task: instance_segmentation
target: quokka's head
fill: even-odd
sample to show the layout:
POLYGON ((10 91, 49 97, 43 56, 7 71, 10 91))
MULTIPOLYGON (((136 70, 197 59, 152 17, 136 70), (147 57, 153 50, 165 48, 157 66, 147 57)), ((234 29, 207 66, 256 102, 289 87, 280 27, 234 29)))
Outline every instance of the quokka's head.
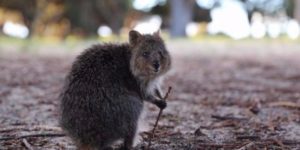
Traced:
POLYGON ((129 32, 129 38, 132 54, 130 62, 130 68, 134 76, 135 76, 141 79, 152 79, 164 74, 165 73, 170 69, 171 65, 171 58, 168 51, 166 49, 164 43, 159 34, 159 32, 156 32, 152 34, 147 34, 143 35, 136 31, 133 30, 129 32))

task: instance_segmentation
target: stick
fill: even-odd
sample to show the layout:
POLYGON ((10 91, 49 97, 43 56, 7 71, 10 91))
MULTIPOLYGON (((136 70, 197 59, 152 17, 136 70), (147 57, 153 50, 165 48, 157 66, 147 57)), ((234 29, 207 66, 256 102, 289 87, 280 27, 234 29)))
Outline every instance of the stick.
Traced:
POLYGON ((280 101, 278 102, 274 102, 269 104, 269 106, 274 107, 281 107, 279 106, 283 107, 287 107, 291 108, 300 109, 300 104, 299 104, 292 102, 284 101, 280 101))
POLYGON ((278 145, 279 145, 283 150, 285 146, 284 146, 283 142, 277 139, 274 139, 274 142, 278 145))
POLYGON ((3 127, 2 128, 1 130, 0 128, 0 133, 8 132, 12 132, 21 130, 26 131, 41 130, 48 130, 57 131, 61 131, 63 130, 59 127, 54 126, 40 125, 30 126, 26 125, 28 126, 21 126, 5 127, 7 128, 3 127))
POLYGON ((248 143, 244 145, 238 149, 236 150, 245 150, 252 149, 255 144, 254 142, 249 142, 251 143, 248 143))
POLYGON ((211 149, 215 148, 214 149, 222 148, 233 149, 240 145, 242 143, 233 143, 235 142, 231 143, 214 143, 204 142, 206 143, 201 143, 197 144, 199 150, 200 149, 202 148, 200 147, 205 147, 207 149, 211 148, 211 149))
POLYGON ((17 136, 9 136, 0 138, 0 141, 15 140, 19 139, 23 139, 31 137, 62 137, 67 135, 63 133, 41 133, 39 134, 32 134, 17 136))
MULTIPOLYGON (((158 124, 158 122, 163 111, 163 109, 160 109, 159 113, 156 119, 156 121, 153 128, 152 133, 149 139, 148 148, 146 149, 149 149, 151 145, 152 138, 154 137, 155 130, 158 124)), ((165 96, 162 100, 166 101, 167 97, 168 99, 169 94, 171 91, 172 87, 169 87, 167 92, 165 96)))
POLYGON ((260 140, 261 138, 259 136, 255 135, 240 135, 242 136, 237 136, 236 139, 239 140, 260 140))
POLYGON ((238 121, 242 120, 246 120, 248 118, 240 118, 228 116, 223 116, 215 115, 211 115, 211 117, 219 120, 238 120, 238 121))
POLYGON ((32 147, 26 139, 23 139, 22 141, 27 149, 29 150, 33 150, 33 148, 32 147))

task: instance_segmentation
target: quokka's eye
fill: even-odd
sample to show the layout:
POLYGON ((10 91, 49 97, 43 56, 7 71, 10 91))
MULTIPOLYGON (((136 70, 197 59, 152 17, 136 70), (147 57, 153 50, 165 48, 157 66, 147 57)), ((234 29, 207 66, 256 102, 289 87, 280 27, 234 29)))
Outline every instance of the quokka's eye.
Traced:
POLYGON ((143 56, 146 57, 150 56, 149 55, 149 52, 143 52, 143 56))

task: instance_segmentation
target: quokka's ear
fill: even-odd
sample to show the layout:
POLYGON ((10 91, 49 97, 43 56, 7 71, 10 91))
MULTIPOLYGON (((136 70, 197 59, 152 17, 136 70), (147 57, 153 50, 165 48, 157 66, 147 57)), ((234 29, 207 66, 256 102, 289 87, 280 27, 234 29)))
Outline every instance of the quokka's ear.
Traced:
POLYGON ((155 32, 152 34, 156 37, 160 37, 160 30, 159 30, 155 32))
POLYGON ((131 30, 129 33, 129 41, 131 45, 136 45, 138 43, 142 36, 140 33, 134 30, 131 30))

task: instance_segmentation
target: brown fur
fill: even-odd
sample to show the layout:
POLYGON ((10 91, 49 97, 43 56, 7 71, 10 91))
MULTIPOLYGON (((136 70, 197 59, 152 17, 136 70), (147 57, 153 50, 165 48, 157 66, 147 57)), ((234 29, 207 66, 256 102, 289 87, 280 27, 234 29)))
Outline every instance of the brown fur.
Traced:
MULTIPOLYGON (((151 84, 156 84, 157 78, 161 76, 166 73, 170 69, 171 65, 171 60, 170 56, 163 43, 163 41, 160 37, 158 32, 154 33, 154 35, 142 35, 137 32, 133 33, 130 34, 137 34, 135 35, 131 35, 130 44, 131 42, 132 56, 130 61, 130 65, 131 71, 141 82, 141 89, 144 90, 145 94, 149 96, 153 96, 156 89, 160 92, 160 87, 153 86, 152 88, 151 84), (155 72, 155 67, 154 69, 153 64, 156 60, 159 63, 160 67, 158 71, 159 72, 155 72), (142 53, 148 52, 149 57, 144 57, 142 53)), ((154 97, 149 98, 153 100, 154 97)), ((159 86, 161 85, 156 85, 159 86)))
POLYGON ((88 49, 78 56, 74 63, 70 72, 67 77, 63 92, 61 94, 61 125, 64 129, 78 145, 78 149, 108 149, 116 140, 124 140, 124 144, 123 149, 131 149, 136 132, 138 119, 143 108, 143 104, 144 100, 153 103, 162 109, 166 107, 166 103, 158 99, 160 92, 160 85, 156 82, 170 69, 171 59, 162 39, 160 38, 158 33, 151 35, 142 35, 134 30, 129 33, 130 43, 120 44, 108 44, 96 45, 88 49))

